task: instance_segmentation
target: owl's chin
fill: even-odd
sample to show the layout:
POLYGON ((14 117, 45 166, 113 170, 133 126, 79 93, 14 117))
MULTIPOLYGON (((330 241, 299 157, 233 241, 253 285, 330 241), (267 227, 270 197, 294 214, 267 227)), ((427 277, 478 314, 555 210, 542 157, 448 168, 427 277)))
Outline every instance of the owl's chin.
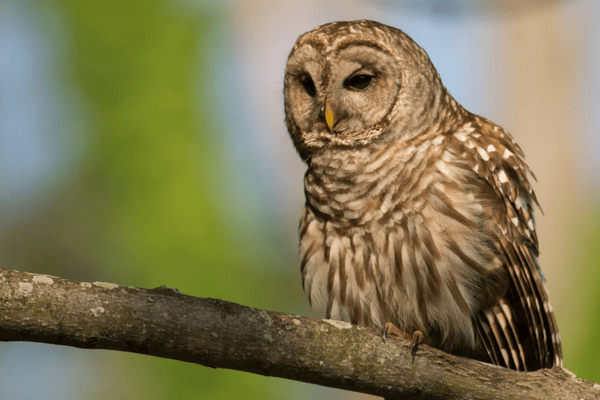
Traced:
POLYGON ((352 129, 340 130, 336 130, 332 132, 328 130, 318 130, 312 131, 304 135, 304 139, 307 144, 312 147, 321 148, 329 145, 346 146, 350 146, 365 145, 380 135, 380 130, 372 128, 363 129, 358 130, 352 129))
POLYGON ((312 151, 316 151, 323 148, 328 146, 332 141, 335 135, 330 132, 326 129, 315 129, 308 132, 302 132, 302 139, 304 147, 312 151))

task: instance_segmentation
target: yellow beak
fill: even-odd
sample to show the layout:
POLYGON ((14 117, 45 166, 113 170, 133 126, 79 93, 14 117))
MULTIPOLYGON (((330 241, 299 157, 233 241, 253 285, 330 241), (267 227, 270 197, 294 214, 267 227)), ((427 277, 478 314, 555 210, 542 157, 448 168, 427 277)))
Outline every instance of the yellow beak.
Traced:
POLYGON ((326 123, 330 129, 332 128, 335 122, 334 115, 333 111, 328 107, 330 106, 326 105, 325 114, 326 123))

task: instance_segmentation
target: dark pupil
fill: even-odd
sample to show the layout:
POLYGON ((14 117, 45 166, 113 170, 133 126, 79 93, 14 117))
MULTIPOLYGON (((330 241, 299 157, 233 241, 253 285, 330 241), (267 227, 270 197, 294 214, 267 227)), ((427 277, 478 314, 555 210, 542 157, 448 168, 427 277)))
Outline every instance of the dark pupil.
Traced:
POLYGON ((371 83, 373 79, 373 76, 367 75, 357 75, 350 78, 346 81, 346 86, 356 90, 363 90, 370 86, 371 83))
POLYGON ((303 75, 300 81, 306 92, 313 98, 316 94, 316 88, 314 83, 312 79, 309 75, 305 74, 307 75, 303 75))

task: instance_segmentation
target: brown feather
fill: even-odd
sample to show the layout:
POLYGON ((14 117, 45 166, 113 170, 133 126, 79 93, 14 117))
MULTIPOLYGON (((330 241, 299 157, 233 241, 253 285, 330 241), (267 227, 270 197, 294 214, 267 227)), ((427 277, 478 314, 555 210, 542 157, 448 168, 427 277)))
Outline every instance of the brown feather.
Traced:
POLYGON ((422 331, 426 343, 446 351, 518 370, 532 370, 562 365, 561 339, 537 261, 538 245, 533 208, 539 205, 528 178, 535 178, 524 161, 524 154, 509 133, 491 121, 464 110, 447 91, 425 51, 400 30, 371 21, 329 23, 299 37, 288 58, 284 83, 286 123, 296 149, 308 166, 304 180, 306 203, 300 225, 300 261, 303 284, 312 305, 325 308, 327 317, 380 328, 390 321, 410 338, 415 329, 422 331), (325 107, 335 114, 335 124, 325 121, 325 107), (369 85, 354 87, 352 81, 358 74, 369 85))

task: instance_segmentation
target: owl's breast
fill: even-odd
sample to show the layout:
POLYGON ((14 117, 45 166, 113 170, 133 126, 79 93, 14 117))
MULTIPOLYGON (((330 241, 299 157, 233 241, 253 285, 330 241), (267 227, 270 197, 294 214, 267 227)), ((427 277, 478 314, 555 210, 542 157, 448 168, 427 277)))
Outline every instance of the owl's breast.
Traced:
POLYGON ((490 293, 490 297, 503 292, 506 279, 504 270, 491 243, 491 233, 486 231, 482 218, 483 208, 472 192, 481 190, 467 184, 469 172, 447 152, 437 153, 427 142, 398 149, 388 148, 364 156, 359 162, 334 158, 325 163, 312 165, 305 176, 306 204, 300 224, 300 255, 304 287, 313 305, 325 307, 328 317, 345 320, 358 324, 381 327, 387 322, 392 322, 405 331, 446 332, 440 343, 452 339, 455 343, 470 344, 475 340, 470 316, 490 301, 479 293, 490 293))
POLYGON ((313 157, 305 176, 304 184, 307 203, 315 213, 328 220, 334 225, 343 228, 359 227, 369 229, 370 224, 390 225, 401 220, 406 213, 420 211, 424 204, 418 198, 428 186, 434 183, 427 173, 431 166, 430 160, 440 152, 429 140, 414 144, 401 144, 376 147, 364 147, 357 149, 346 149, 337 152, 332 151, 313 157))

